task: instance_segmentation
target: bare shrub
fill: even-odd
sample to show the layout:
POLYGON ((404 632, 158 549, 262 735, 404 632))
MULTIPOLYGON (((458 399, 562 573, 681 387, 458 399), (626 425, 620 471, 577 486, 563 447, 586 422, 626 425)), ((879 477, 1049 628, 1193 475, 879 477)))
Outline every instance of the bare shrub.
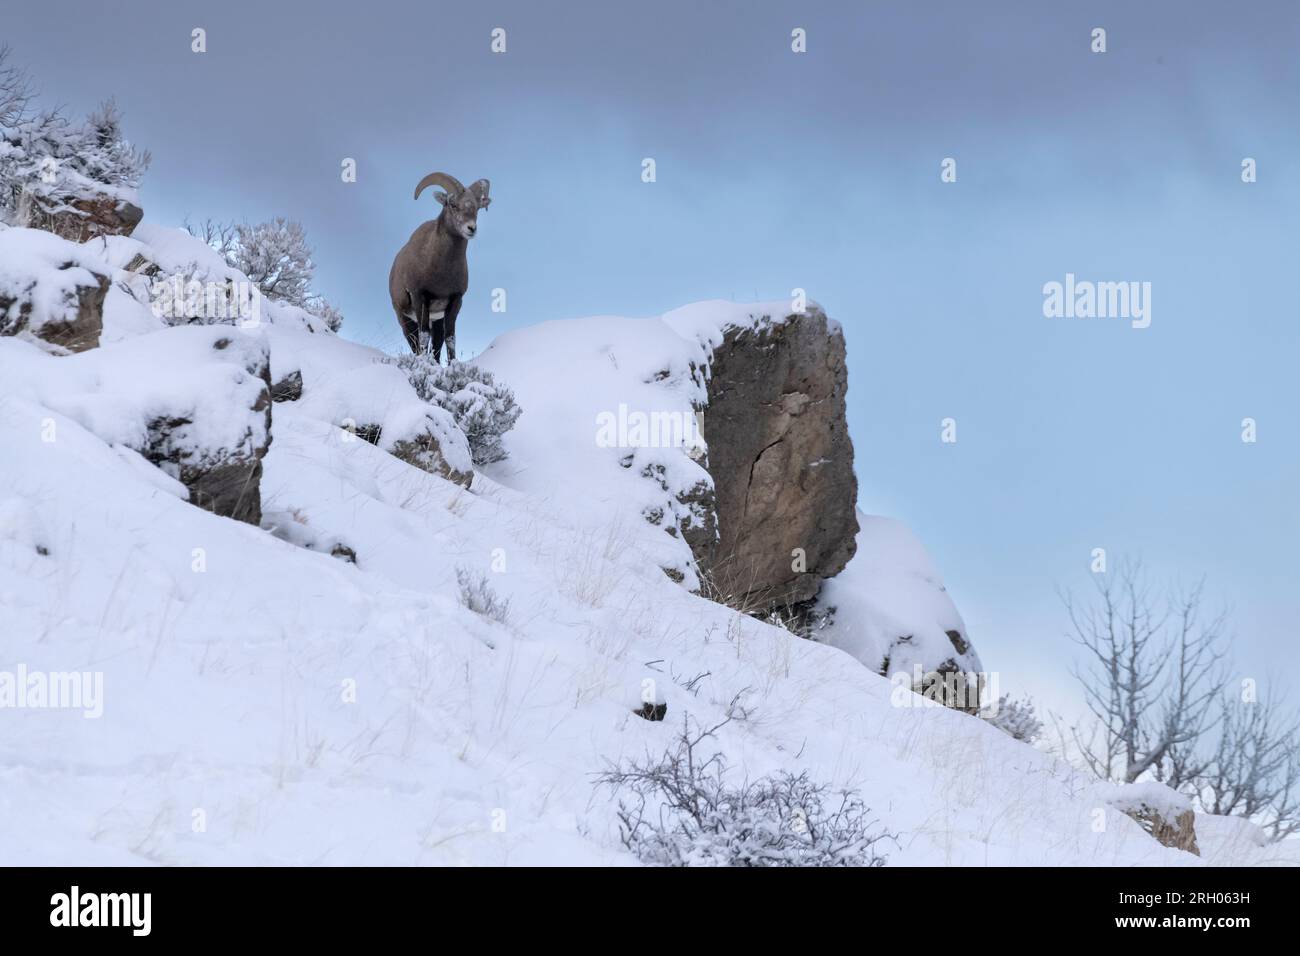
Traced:
POLYGON ((732 786, 726 779, 727 765, 721 752, 706 756, 701 745, 735 717, 730 712, 724 721, 709 728, 693 727, 688 715, 674 745, 661 755, 614 766, 597 775, 597 785, 610 787, 620 798, 618 814, 622 843, 642 861, 650 865, 766 867, 807 866, 883 866, 887 858, 876 850, 876 844, 893 836, 874 828, 869 809, 853 791, 831 791, 827 785, 813 782, 806 771, 796 774, 785 772, 732 786))
POLYGON ((486 577, 480 573, 475 573, 459 567, 457 573, 460 601, 467 608, 475 613, 500 623, 504 624, 508 616, 509 602, 498 597, 488 584, 486 577))

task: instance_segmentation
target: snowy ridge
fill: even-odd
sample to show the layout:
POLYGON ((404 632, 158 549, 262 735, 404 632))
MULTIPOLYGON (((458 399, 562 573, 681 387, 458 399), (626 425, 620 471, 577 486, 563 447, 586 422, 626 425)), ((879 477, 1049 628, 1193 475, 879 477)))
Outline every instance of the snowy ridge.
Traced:
MULTIPOLYGON (((503 335, 478 361, 514 389, 525 414, 505 439, 511 457, 476 474, 470 491, 405 463, 338 426, 339 413, 377 402, 382 412, 411 401, 376 351, 343 340, 273 305, 262 329, 164 328, 131 292, 123 267, 138 254, 173 269, 202 257, 201 244, 172 230, 142 227, 136 240, 88 243, 83 251, 115 278, 100 350, 56 359, 26 339, 0 338, 0 628, 7 670, 102 673, 102 716, 33 706, 0 709, 0 863, 159 864, 634 864, 619 840, 613 797, 593 785, 593 774, 622 759, 665 750, 686 717, 712 725, 739 695, 747 712, 715 738, 735 774, 755 778, 786 768, 858 792, 896 841, 884 848, 891 864, 1198 864, 1199 859, 1158 845, 1087 777, 967 715, 940 707, 896 707, 890 683, 842 649, 807 640, 696 596, 661 570, 687 567, 689 548, 644 515, 708 474, 680 448, 620 449, 597 445, 597 416, 622 404, 692 414, 703 387, 691 370, 707 337, 755 307, 705 303, 652 319, 597 318, 548 323, 503 335), (262 485, 265 529, 212 515, 189 504, 180 485, 124 447, 129 436, 110 423, 137 419, 135 408, 104 423, 115 402, 176 401, 167 364, 185 367, 188 344, 223 334, 269 354, 273 379, 300 370, 304 399, 275 405, 262 485), (479 576, 510 606, 503 622, 470 611, 459 598, 458 571, 479 576), (668 709, 662 723, 634 716, 648 685, 668 709), (355 553, 355 564, 329 554, 336 543, 355 553)), ((902 626, 938 641, 956 613, 904 532, 870 521, 863 527, 866 561, 839 592, 862 588, 863 610, 836 592, 843 637, 871 647, 902 626), (876 578, 898 554, 908 559, 893 581, 876 578)))

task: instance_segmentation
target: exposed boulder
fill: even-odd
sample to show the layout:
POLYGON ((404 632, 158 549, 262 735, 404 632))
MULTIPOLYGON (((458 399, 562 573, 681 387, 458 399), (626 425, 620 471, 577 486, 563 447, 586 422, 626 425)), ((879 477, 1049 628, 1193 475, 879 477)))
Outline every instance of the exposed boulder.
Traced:
POLYGON ((81 196, 39 196, 25 191, 18 205, 18 225, 29 228, 45 230, 70 241, 81 243, 103 236, 130 236, 143 217, 142 208, 122 198, 104 193, 81 196))
POLYGON ((662 702, 658 703, 646 702, 632 712, 645 720, 653 722, 664 721, 667 711, 667 704, 662 702))
POLYGON ((1137 812, 1130 814, 1159 842, 1163 845, 1200 856, 1200 851, 1197 844, 1194 823, 1194 812, 1189 809, 1178 814, 1171 820, 1158 814, 1137 812))
POLYGON ((431 405, 428 410, 422 412, 421 420, 412 427, 396 431, 388 427, 381 428, 376 444, 400 460, 468 489, 472 485, 473 473, 472 465, 468 460, 468 444, 463 449, 454 447, 464 441, 449 414, 431 405))
POLYGON ((82 250, 70 242, 32 230, 13 228, 0 231, 0 335, 28 335, 71 352, 79 352, 98 347, 103 327, 103 306, 110 284, 110 277, 82 265, 82 250))
POLYGON ((273 402, 296 401, 302 397, 303 391, 303 385, 302 374, 300 370, 295 370, 285 375, 271 386, 271 396, 273 402))
POLYGON ((1136 783, 1107 785, 1104 790, 1107 804, 1134 819, 1162 845, 1200 856, 1195 829, 1195 816, 1190 798, 1158 782, 1148 781, 1136 783))
POLYGON ((152 278, 160 274, 161 270, 159 266, 142 253, 135 253, 124 266, 127 272, 152 278))
POLYGON ((845 410, 847 375, 843 331, 812 304, 804 313, 727 327, 709 362, 704 430, 717 531, 716 541, 709 541, 709 529, 688 539, 716 594, 733 605, 753 609, 795 605, 816 597, 822 581, 843 569, 855 551, 857 484, 845 410))

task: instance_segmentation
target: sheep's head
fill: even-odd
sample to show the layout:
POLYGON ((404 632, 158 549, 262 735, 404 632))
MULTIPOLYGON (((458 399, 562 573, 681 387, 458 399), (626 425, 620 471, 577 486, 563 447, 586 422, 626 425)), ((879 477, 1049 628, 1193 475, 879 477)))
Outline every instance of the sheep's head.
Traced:
POLYGON ((489 180, 481 179, 466 187, 453 177, 444 173, 435 172, 428 175, 420 182, 415 191, 416 200, 425 187, 432 185, 440 187, 446 191, 436 193, 435 197, 444 207, 442 217, 451 231, 467 240, 473 238, 477 229, 477 216, 480 209, 487 208, 490 203, 489 192, 489 180))

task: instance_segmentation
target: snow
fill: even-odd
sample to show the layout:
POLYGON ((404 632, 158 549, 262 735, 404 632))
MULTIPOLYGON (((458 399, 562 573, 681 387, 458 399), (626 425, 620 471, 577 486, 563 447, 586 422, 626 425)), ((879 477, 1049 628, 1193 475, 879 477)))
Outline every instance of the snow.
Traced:
POLYGON ((185 422, 169 432, 169 458, 204 459, 224 451, 248 458, 267 441, 264 417, 250 412, 265 385, 254 371, 265 362, 265 340, 221 326, 197 326, 168 329, 66 357, 51 356, 26 341, 0 337, 0 381, 5 381, 9 398, 24 395, 42 404, 58 425, 65 419, 82 427, 108 445, 144 451, 156 437, 149 426, 157 420, 185 422))
MULTIPOLYGON (((974 717, 944 708, 896 707, 894 687, 868 662, 902 630, 915 634, 915 654, 964 629, 923 549, 898 523, 864 516, 858 556, 832 591, 838 611, 832 644, 809 641, 695 596, 660 570, 688 564, 687 545, 643 516, 708 475, 682 448, 615 449, 596 442, 597 416, 620 405, 689 414, 704 392, 697 369, 728 323, 763 320, 763 307, 708 303, 645 319, 604 317, 545 323, 501 336, 478 361, 514 390, 524 413, 505 441, 511 457, 478 472, 468 492, 338 428, 342 417, 377 417, 394 429, 419 412, 396 370, 373 351, 278 315, 260 328, 151 326, 123 295, 111 340, 88 354, 53 358, 27 342, 0 338, 0 625, 6 670, 101 673, 103 715, 93 720, 74 710, 0 709, 0 864, 635 864, 618 839, 615 800, 593 785, 593 774, 623 759, 666 750, 685 718, 715 725, 738 694, 747 710, 713 740, 738 778, 807 770, 813 780, 855 790, 897 842, 884 847, 891 865, 1198 865, 1202 860, 1161 846, 1120 812, 1099 832, 1092 824, 1107 795, 1095 781, 974 717), (262 485, 265 529, 218 517, 188 504, 182 487, 131 450, 147 415, 203 406, 204 444, 240 440, 218 408, 246 409, 247 362, 266 352, 275 378, 301 370, 304 398, 275 405, 262 485), (481 576, 510 607, 503 623, 471 612, 459 601, 458 571, 481 576), (647 695, 668 705, 662 723, 632 714, 647 695), (338 544, 355 552, 356 564, 330 555, 338 544)), ((195 256, 193 239, 142 224, 137 248, 121 241, 86 245, 111 273, 137 252, 171 269, 195 256)), ((40 267, 40 244, 22 253, 40 267)))
POLYGON ((1198 846, 1205 861, 1215 866, 1300 866, 1300 839, 1291 838, 1278 842, 1270 842, 1264 831, 1252 822, 1242 818, 1197 813, 1195 823, 1198 846))
POLYGON ((1157 781, 1152 780, 1121 784, 1110 784, 1102 789, 1108 805, 1127 813, 1143 812, 1157 815, 1167 823, 1175 824, 1178 816, 1192 809, 1192 801, 1189 797, 1157 781))
POLYGON ((379 363, 377 354, 369 363, 329 376, 316 388, 304 386, 304 398, 297 403, 296 411, 318 420, 354 431, 360 426, 376 426, 380 428, 380 446, 389 452, 400 443, 414 440, 425 434, 433 435, 448 466, 460 472, 473 470, 468 444, 449 412, 419 400, 405 373, 394 365, 379 363))
MULTIPOLYGON (((43 231, 18 228, 2 228, 0 232, 0 328, 19 327, 35 333, 46 324, 71 322, 76 318, 78 309, 77 288, 97 286, 99 280, 87 266, 93 264, 93 258, 84 247, 43 231), (24 321, 19 311, 30 306, 30 317, 24 321)), ((100 274, 107 274, 108 270, 99 268, 100 274)))
POLYGON ((818 639, 845 651, 876 673, 888 676, 905 675, 915 685, 918 669, 922 675, 950 659, 962 673, 978 673, 983 669, 963 622, 925 548, 905 525, 893 519, 858 512, 857 551, 841 574, 827 581, 817 602, 820 610, 835 609, 833 623, 819 632, 818 639), (949 636, 950 631, 958 633, 968 650, 960 651, 949 636))

